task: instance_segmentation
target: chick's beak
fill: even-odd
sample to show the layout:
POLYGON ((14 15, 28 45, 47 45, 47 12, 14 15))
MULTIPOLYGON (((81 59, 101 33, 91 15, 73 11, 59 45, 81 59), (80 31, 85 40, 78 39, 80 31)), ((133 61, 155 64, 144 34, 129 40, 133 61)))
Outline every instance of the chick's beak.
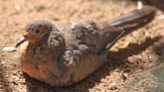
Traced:
POLYGON ((26 37, 22 36, 20 40, 18 42, 15 47, 18 47, 20 45, 24 42, 28 40, 28 38, 26 37))

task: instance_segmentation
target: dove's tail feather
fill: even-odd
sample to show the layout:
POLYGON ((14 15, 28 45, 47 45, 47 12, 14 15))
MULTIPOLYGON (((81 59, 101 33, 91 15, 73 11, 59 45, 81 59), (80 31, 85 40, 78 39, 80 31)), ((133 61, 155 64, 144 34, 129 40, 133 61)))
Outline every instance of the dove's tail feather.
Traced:
POLYGON ((134 30, 142 27, 153 20, 156 13, 156 9, 153 7, 150 7, 146 8, 139 10, 134 11, 124 16, 120 17, 117 18, 112 20, 109 25, 110 26, 116 26, 120 27, 125 31, 123 35, 124 36, 128 34, 134 30))
POLYGON ((153 7, 149 7, 147 8, 146 8, 139 10, 134 11, 124 16, 120 17, 117 18, 112 20, 108 25, 107 23, 108 28, 110 28, 109 32, 112 34, 109 36, 110 38, 109 37, 110 41, 110 45, 102 52, 97 55, 101 55, 100 56, 105 54, 117 41, 118 40, 122 37, 128 34, 137 29, 142 27, 153 20, 155 16, 156 12, 156 9, 153 7))

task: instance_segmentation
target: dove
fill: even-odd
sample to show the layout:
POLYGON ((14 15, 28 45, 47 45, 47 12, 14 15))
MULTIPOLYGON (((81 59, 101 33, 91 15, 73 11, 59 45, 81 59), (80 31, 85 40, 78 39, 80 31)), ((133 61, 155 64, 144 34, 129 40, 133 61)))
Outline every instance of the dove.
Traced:
POLYGON ((94 20, 86 18, 82 19, 77 19, 69 21, 65 23, 61 23, 57 24, 46 19, 40 19, 34 20, 27 24, 24 31, 23 30, 23 35, 16 45, 16 47, 20 46, 21 57, 20 62, 23 69, 28 75, 38 80, 46 83, 53 87, 59 87, 66 86, 71 84, 76 83, 89 76, 95 71, 103 65, 107 60, 107 54, 110 49, 120 38, 125 36, 137 29, 142 27, 150 22, 154 19, 157 10, 153 7, 149 7, 138 10, 132 12, 123 16, 121 16, 110 21, 100 23, 94 20))

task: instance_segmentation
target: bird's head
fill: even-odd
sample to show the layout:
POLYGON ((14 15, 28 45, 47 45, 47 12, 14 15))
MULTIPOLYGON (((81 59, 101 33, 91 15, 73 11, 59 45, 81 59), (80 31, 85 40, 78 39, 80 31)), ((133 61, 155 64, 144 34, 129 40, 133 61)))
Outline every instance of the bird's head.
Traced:
POLYGON ((16 45, 16 47, 17 47, 26 41, 29 41, 31 43, 35 43, 39 41, 46 35, 50 33, 52 26, 52 22, 48 20, 44 19, 37 19, 39 20, 34 20, 31 22, 27 24, 27 27, 26 25, 24 32, 23 30, 23 35, 16 45))

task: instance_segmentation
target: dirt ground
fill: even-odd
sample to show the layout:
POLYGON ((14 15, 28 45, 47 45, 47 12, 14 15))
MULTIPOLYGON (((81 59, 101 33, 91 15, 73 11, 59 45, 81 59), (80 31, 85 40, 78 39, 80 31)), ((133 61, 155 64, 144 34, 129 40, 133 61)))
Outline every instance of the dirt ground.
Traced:
POLYGON ((112 19, 125 14, 136 9, 136 2, 132 2, 129 0, 98 0, 95 1, 91 0, 31 0, 0 0, 0 43, 1 41, 0 48, 0 91, 3 92, 88 92, 124 92, 127 86, 132 82, 134 78, 143 74, 144 74, 144 71, 152 67, 155 63, 161 54, 164 49, 164 15, 163 11, 157 9, 157 14, 154 20, 143 28, 139 29, 125 37, 119 40, 112 48, 109 52, 108 59, 106 63, 99 69, 87 78, 77 83, 73 84, 69 86, 63 87, 58 88, 52 87, 44 83, 38 81, 30 77, 25 73, 21 70, 19 59, 20 59, 19 48, 13 51, 7 51, 1 50, 5 47, 14 47, 22 35, 25 25, 29 22, 35 19, 45 18, 50 20, 56 23, 66 22, 73 19, 86 18, 91 18, 96 20, 100 22, 106 21, 110 21, 112 19))

